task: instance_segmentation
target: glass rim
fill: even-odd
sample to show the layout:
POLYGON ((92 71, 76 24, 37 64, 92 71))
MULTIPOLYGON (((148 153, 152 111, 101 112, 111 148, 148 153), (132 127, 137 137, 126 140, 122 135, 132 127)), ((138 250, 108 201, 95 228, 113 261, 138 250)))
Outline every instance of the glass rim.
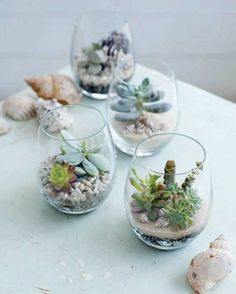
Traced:
POLYGON ((72 108, 76 107, 83 108, 91 109, 95 111, 101 116, 102 120, 103 120, 102 125, 99 129, 92 134, 88 136, 82 137, 80 138, 68 139, 65 141, 72 141, 79 140, 79 141, 88 139, 97 135, 102 132, 105 127, 107 126, 107 122, 103 114, 98 108, 85 104, 71 104, 69 105, 65 105, 59 106, 55 108, 44 114, 39 126, 39 130, 40 128, 43 132, 45 134, 49 137, 55 140, 62 140, 59 137, 49 133, 45 128, 45 121, 48 116, 49 115, 56 110, 63 108, 72 108))
MULTIPOLYGON (((192 137, 188 135, 183 134, 174 132, 162 132, 164 133, 155 134, 146 138, 145 138, 139 142, 135 149, 135 151, 133 157, 144 169, 149 171, 150 172, 161 175, 173 175, 171 174, 167 174, 163 172, 156 171, 149 168, 141 162, 140 158, 147 157, 145 156, 139 156, 137 153, 138 149, 142 143, 146 141, 151 138, 156 137, 167 135, 184 137, 193 141, 199 145, 203 152, 203 159, 204 160, 200 161, 203 165, 206 159, 206 151, 202 144, 199 141, 192 137)), ((197 166, 197 167, 190 169, 190 170, 179 173, 175 173, 175 176, 185 175, 190 173, 194 171, 196 171, 200 169, 201 168, 197 166)))
POLYGON ((91 10, 86 12, 81 13, 76 19, 75 24, 75 26, 79 24, 80 22, 81 24, 81 20, 87 16, 92 15, 94 15, 100 13, 106 13, 118 16, 124 23, 124 24, 128 24, 128 20, 125 18, 124 18, 123 14, 122 14, 119 12, 115 10, 103 9, 93 9, 95 10, 91 10))
MULTIPOLYGON (((142 63, 154 61, 162 66, 168 71, 170 72, 170 78, 173 82, 175 85, 176 81, 175 75, 174 71, 170 65, 164 60, 153 58, 139 58, 135 60, 135 68, 137 65, 140 66, 148 67, 142 63)), ((122 67, 125 62, 121 62, 116 68, 114 72, 115 79, 122 83, 127 85, 130 84, 132 85, 132 83, 121 78, 119 74, 118 73, 119 71, 122 67)), ((158 72, 159 71, 154 69, 156 68, 148 68, 150 69, 158 72)), ((134 72, 135 74, 135 70, 134 68, 134 72)))

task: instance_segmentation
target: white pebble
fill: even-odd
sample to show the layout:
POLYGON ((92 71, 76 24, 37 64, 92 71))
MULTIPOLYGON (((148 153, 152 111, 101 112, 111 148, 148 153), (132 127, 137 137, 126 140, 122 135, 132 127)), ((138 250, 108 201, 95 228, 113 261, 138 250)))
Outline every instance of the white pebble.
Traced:
POLYGON ((82 272, 80 273, 82 278, 86 281, 88 281, 92 280, 93 277, 91 273, 86 272, 82 272))
POLYGON ((104 272, 102 276, 103 276, 103 279, 108 279, 112 277, 112 273, 110 272, 104 272))
POLYGON ((85 264, 84 260, 78 260, 78 266, 80 267, 84 267, 85 265, 85 264))

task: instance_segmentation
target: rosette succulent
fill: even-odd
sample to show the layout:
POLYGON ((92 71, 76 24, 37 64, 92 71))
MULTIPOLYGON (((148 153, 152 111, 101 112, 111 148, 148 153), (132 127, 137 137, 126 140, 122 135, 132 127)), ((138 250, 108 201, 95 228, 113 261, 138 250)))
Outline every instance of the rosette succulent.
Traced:
POLYGON ((64 143, 61 146, 61 153, 56 157, 56 161, 61 164, 66 163, 75 168, 75 175, 80 176, 86 175, 95 176, 99 175, 99 172, 107 172, 109 169, 109 163, 105 157, 101 154, 100 154, 95 150, 90 150, 87 145, 86 140, 81 143, 72 136, 68 131, 62 129, 61 136, 64 143))
POLYGON ((114 118, 119 121, 134 121, 138 119, 144 111, 152 113, 161 113, 166 112, 171 109, 171 104, 164 102, 159 101, 164 97, 164 93, 161 91, 154 91, 149 79, 150 78, 145 78, 139 85, 135 87, 130 84, 119 82, 116 86, 116 91, 118 96, 118 100, 110 105, 110 108, 117 113, 114 118))
POLYGON ((68 189, 70 186, 77 178, 74 172, 74 168, 69 166, 68 164, 54 164, 50 172, 49 178, 49 182, 57 189, 59 190, 68 189))
POLYGON ((187 176, 184 183, 187 181, 189 185, 178 185, 175 181, 175 162, 172 160, 166 162, 164 179, 162 180, 160 175, 154 174, 149 174, 143 179, 138 175, 135 169, 132 169, 133 177, 130 177, 130 183, 136 190, 132 197, 133 199, 131 203, 133 213, 142 212, 146 214, 148 220, 152 222, 157 221, 160 216, 160 209, 162 214, 167 220, 169 225, 177 227, 180 229, 187 229, 192 223, 194 217, 201 206, 201 200, 197 194, 197 190, 192 187, 193 180, 191 183, 187 180, 190 178, 195 178, 200 168, 203 169, 202 163, 197 163, 197 169, 187 176))

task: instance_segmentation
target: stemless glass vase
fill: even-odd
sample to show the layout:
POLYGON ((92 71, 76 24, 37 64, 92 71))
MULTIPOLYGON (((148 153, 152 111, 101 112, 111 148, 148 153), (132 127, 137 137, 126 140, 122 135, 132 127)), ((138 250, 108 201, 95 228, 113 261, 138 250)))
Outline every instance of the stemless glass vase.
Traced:
POLYGON ((143 139, 156 133, 165 132, 173 132, 176 128, 178 116, 177 93, 175 78, 174 74, 170 67, 162 61, 148 59, 138 61, 135 68, 132 78, 128 81, 123 78, 123 67, 127 67, 125 64, 121 64, 116 68, 113 81, 111 87, 111 94, 109 97, 107 105, 107 117, 115 145, 122 151, 128 154, 133 154, 136 146, 143 139))
POLYGON ((169 250, 179 248, 185 246, 199 234, 207 224, 212 198, 211 180, 205 150, 199 142, 192 138, 181 134, 173 133, 163 133, 154 135, 140 142, 135 151, 128 175, 125 192, 125 202, 128 219, 132 229, 137 236, 144 242, 149 245, 160 249, 169 250), (152 146, 152 153, 148 156, 143 156, 143 150, 147 148, 150 152, 150 146, 152 146), (169 142, 164 149, 160 142, 167 139, 169 142))
POLYGON ((73 36, 71 54, 71 65, 74 76, 83 93, 87 96, 97 99, 107 99, 110 84, 112 80, 113 70, 119 62, 123 62, 126 66, 123 70, 123 76, 127 79, 129 79, 133 72, 134 63, 133 58, 130 29, 128 24, 119 13, 109 11, 94 11, 81 16, 76 23, 73 36))
POLYGON ((38 134, 38 153, 39 167, 38 171, 39 183, 41 192, 49 204, 60 211, 70 214, 82 214, 96 209, 107 197, 112 187, 116 155, 115 151, 106 122, 102 114, 98 109, 81 104, 79 105, 64 106, 55 109, 47 113, 42 119, 38 134), (58 109, 69 122, 66 129, 61 129, 61 125, 57 123, 58 113, 58 109))

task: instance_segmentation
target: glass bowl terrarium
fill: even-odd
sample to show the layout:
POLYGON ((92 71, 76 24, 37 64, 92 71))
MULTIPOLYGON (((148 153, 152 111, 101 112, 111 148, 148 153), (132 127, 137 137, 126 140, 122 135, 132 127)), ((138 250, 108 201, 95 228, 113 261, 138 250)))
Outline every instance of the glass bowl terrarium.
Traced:
POLYGON ((60 211, 71 214, 82 214, 96 209, 107 197, 112 187, 115 164, 115 150, 112 144, 110 134, 108 130, 107 125, 101 112, 95 108, 84 105, 74 105, 72 106, 63 106, 47 113, 42 119, 38 134, 38 153, 39 167, 38 171, 39 183, 41 192, 48 202, 51 205, 60 211), (66 125, 67 129, 60 129, 61 125, 52 125, 51 117, 57 117, 58 110, 62 110, 65 118, 65 112, 71 123, 66 125))
POLYGON ((74 29, 71 54, 71 64, 75 79, 82 91, 84 95, 97 99, 107 99, 110 84, 112 80, 113 70, 119 62, 125 63, 122 74, 124 79, 129 79, 133 72, 133 58, 130 32, 128 23, 117 13, 109 11, 94 11, 83 15, 77 22, 74 29))
POLYGON ((151 246, 161 249, 169 250, 179 248, 185 246, 197 236, 206 226, 211 205, 211 199, 212 195, 211 186, 211 181, 206 157, 206 153, 202 145, 197 141, 190 137, 184 135, 173 133, 164 133, 151 136, 143 140, 137 147, 130 168, 126 185, 125 196, 126 210, 129 222, 133 231, 142 241, 151 246), (170 143, 163 148, 164 144, 159 143, 164 140, 168 140, 170 143), (143 156, 143 149, 149 150, 149 156, 143 156))
POLYGON ((111 94, 108 100, 107 107, 107 117, 115 145, 122 151, 128 154, 133 154, 136 146, 143 139, 157 133, 164 132, 174 132, 176 128, 178 116, 177 92, 174 74, 167 64, 163 62, 155 60, 141 60, 140 64, 136 64, 134 73, 131 80, 126 81, 122 78, 123 66, 126 65, 120 64, 116 69, 111 89, 111 94))

